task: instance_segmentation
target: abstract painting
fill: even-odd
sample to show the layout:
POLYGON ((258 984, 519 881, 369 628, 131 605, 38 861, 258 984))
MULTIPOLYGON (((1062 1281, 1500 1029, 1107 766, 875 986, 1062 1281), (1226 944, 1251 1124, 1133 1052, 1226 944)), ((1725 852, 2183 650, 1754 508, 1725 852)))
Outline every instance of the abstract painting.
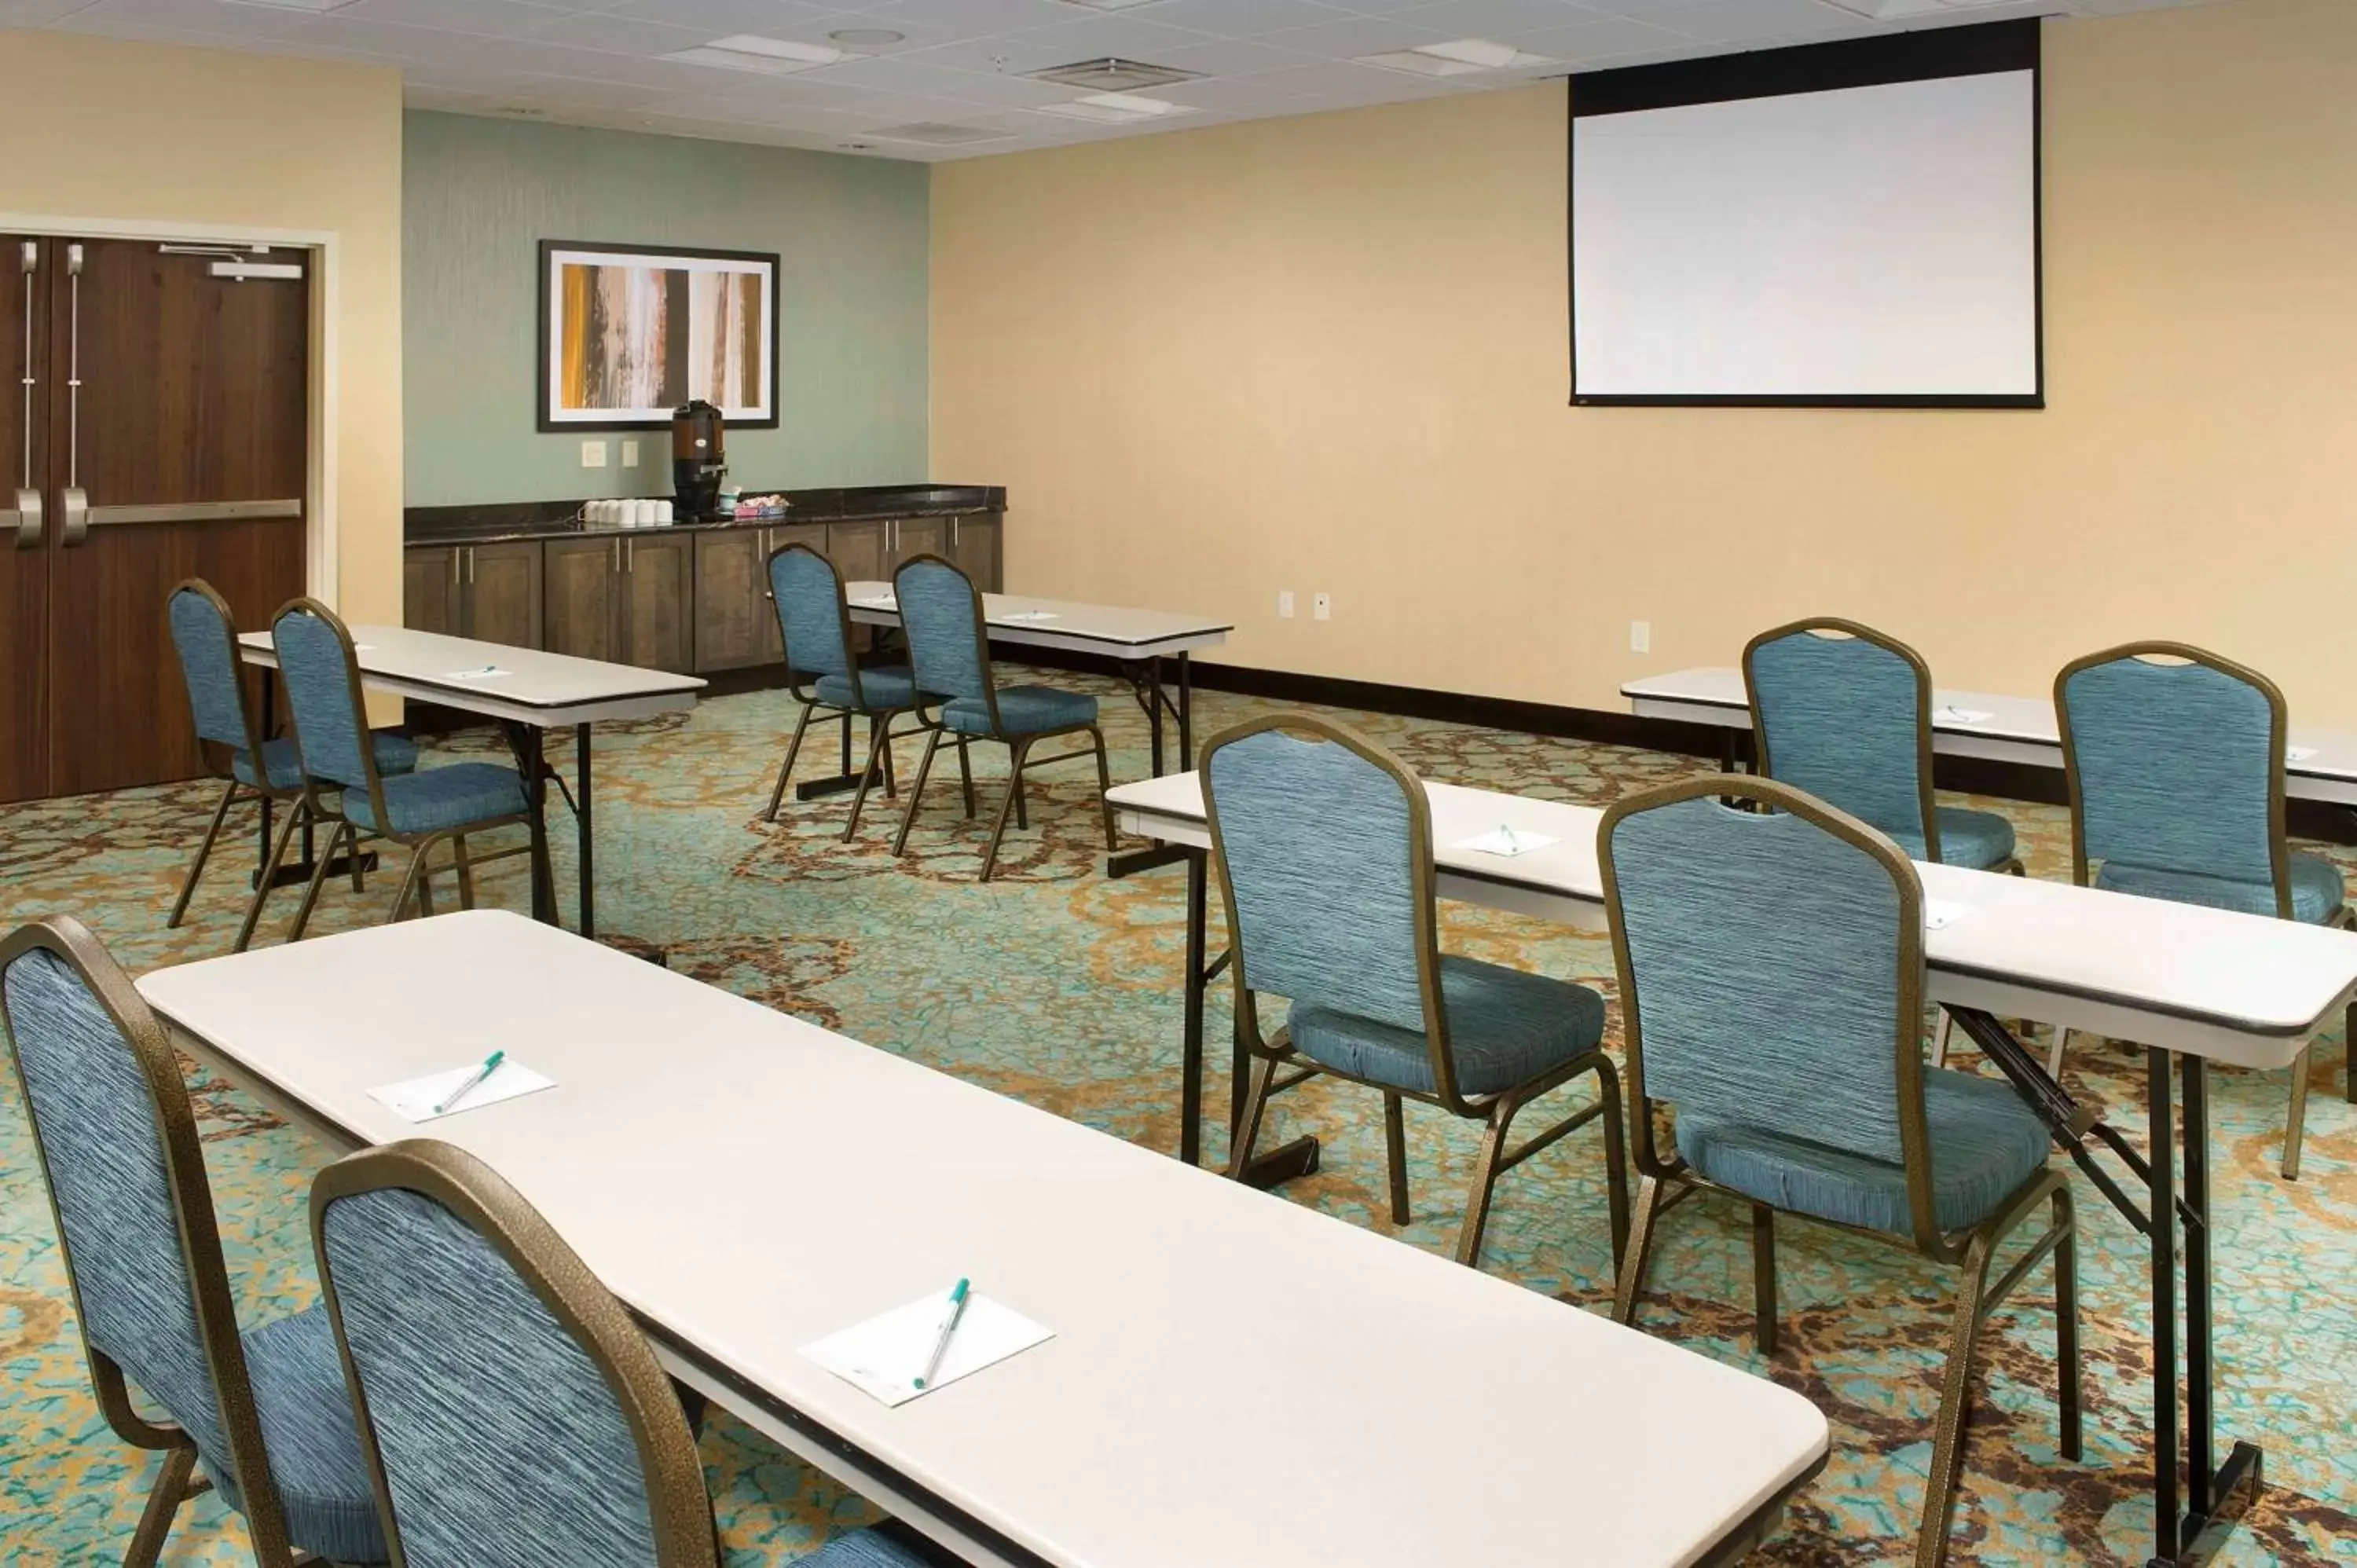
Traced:
POLYGON ((646 247, 627 248, 545 241, 540 244, 539 424, 540 429, 666 427, 678 406, 696 398, 717 406, 729 424, 775 427, 777 254, 646 247))

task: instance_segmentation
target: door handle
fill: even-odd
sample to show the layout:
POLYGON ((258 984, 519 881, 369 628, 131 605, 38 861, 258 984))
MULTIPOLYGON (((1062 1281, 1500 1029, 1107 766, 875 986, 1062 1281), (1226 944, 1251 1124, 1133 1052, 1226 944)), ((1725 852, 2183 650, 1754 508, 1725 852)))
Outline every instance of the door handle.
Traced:
POLYGON ((37 241, 26 240, 21 244, 20 258, 24 287, 24 362, 21 380, 23 412, 23 448, 19 487, 15 490, 13 512, 0 515, 0 523, 15 529, 16 549, 37 548, 42 542, 42 497, 33 478, 33 413, 37 385, 35 349, 35 274, 38 266, 39 246, 37 241))
POLYGON ((84 262, 84 247, 77 242, 67 246, 67 262, 70 285, 70 320, 68 483, 60 497, 63 514, 61 544, 66 547, 78 547, 87 541, 90 510, 86 492, 79 486, 78 467, 79 445, 79 397, 81 382, 79 373, 79 284, 84 262))
POLYGON ((303 505, 299 499, 258 500, 103 505, 87 509, 90 526, 116 526, 128 524, 221 521, 299 517, 303 505))
POLYGON ((16 507, 10 511, 0 511, 0 527, 13 528, 16 547, 20 550, 38 547, 43 538, 43 499, 38 490, 27 489, 17 490, 14 497, 16 507))
POLYGON ((90 510, 86 491, 79 488, 68 488, 61 492, 62 518, 61 544, 67 547, 80 546, 86 542, 90 525, 90 510))

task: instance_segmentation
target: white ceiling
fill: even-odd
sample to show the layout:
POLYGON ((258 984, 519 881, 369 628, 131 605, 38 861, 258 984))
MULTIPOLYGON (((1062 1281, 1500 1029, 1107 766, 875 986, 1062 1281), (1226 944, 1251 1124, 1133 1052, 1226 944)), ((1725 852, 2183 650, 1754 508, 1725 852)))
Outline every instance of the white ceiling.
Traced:
MULTIPOLYGON (((1585 70, 1890 32, 1926 22, 1875 22, 1857 13, 1930 0, 1154 0, 1110 14, 1067 0, 850 0, 842 6, 775 0, 0 0, 0 24, 277 54, 359 59, 401 67, 411 107, 930 161, 1492 89, 1585 70), (1103 124, 1039 111, 1086 91, 1026 80, 1020 73, 1111 55, 1202 72, 1202 80, 1147 90, 1189 112, 1125 125, 1103 124), (869 57, 777 76, 658 59, 742 33, 811 45, 850 28, 887 28, 906 35, 898 44, 859 46, 869 57), (1356 63, 1356 57, 1470 38, 1509 44, 1546 62, 1437 79, 1356 63), (877 134, 912 123, 972 127, 993 138, 943 148, 877 134)), ((2057 14, 2098 16, 2203 0, 2001 0, 1959 7, 1944 19, 1959 22, 2057 14)))

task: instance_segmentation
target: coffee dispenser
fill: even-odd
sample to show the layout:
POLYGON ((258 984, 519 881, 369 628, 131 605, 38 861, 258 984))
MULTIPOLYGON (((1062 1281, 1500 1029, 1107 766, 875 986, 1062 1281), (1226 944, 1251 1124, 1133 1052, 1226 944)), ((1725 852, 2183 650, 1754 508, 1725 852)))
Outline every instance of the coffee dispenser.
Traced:
POLYGON ((673 453, 676 513, 680 521, 710 520, 717 515, 719 492, 726 472, 723 415, 715 405, 699 399, 691 401, 675 410, 673 429, 673 453))

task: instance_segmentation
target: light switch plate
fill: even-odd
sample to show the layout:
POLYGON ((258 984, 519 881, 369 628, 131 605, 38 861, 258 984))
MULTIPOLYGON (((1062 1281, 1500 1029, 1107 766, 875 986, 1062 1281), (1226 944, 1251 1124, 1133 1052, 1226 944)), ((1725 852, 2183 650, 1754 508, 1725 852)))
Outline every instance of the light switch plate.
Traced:
POLYGON ((1630 651, 1639 653, 1650 652, 1651 638, 1651 626, 1649 621, 1632 620, 1630 624, 1630 651))
POLYGON ((607 467, 608 446, 604 440, 585 440, 581 444, 581 466, 586 468, 601 468, 607 467))
POLYGON ((1292 618, 1296 614, 1295 596, 1293 590, 1279 590, 1277 596, 1277 615, 1282 618, 1292 618))
POLYGON ((1319 621, 1330 620, 1331 609, 1331 598, 1329 593, 1321 591, 1314 595, 1312 604, 1313 618, 1319 621))
POLYGON ((640 443, 633 439, 626 439, 620 442, 619 466, 626 467, 636 467, 640 462, 640 443))

